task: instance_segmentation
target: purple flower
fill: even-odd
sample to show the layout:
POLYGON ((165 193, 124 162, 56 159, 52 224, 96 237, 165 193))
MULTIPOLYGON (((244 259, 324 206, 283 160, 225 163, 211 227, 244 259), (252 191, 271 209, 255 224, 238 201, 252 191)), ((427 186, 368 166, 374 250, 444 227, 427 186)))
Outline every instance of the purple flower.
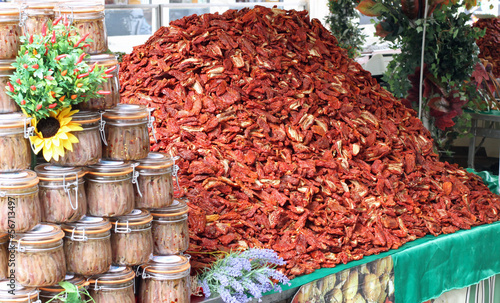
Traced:
POLYGON ((221 273, 216 273, 213 275, 215 279, 219 281, 222 286, 228 286, 229 284, 228 277, 221 273))
POLYGON ((239 270, 240 271, 244 270, 249 271, 251 270, 251 264, 250 260, 247 259, 240 255, 230 258, 227 262, 227 265, 231 267, 235 268, 235 270, 239 270))
POLYGON ((202 282, 201 280, 201 286, 203 290, 203 294, 204 293, 206 298, 210 297, 211 295, 210 289, 208 283, 206 279, 205 278, 202 282))
POLYGON ((240 255, 243 256, 249 259, 253 259, 257 261, 260 261, 264 263, 268 263, 278 265, 284 265, 286 262, 280 257, 278 255, 274 250, 268 249, 260 249, 252 248, 244 252, 240 255))
POLYGON ((258 298, 262 297, 262 291, 260 287, 259 286, 261 285, 258 285, 250 281, 246 280, 243 284, 247 289, 252 296, 256 298, 258 298))
POLYGON ((229 281, 229 286, 231 286, 236 292, 240 292, 242 293, 244 292, 244 288, 241 284, 240 282, 233 278, 230 278, 229 281))

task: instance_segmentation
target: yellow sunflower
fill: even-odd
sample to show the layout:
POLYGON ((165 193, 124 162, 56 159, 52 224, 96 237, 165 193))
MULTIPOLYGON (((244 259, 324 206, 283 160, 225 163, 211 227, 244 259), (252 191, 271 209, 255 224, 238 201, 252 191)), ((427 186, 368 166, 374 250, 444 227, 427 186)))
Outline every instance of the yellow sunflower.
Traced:
POLYGON ((78 122, 72 122, 72 115, 78 112, 78 110, 71 110, 71 106, 60 110, 55 113, 50 113, 50 117, 42 119, 37 121, 36 118, 32 118, 32 125, 35 129, 35 136, 31 136, 30 139, 34 147, 34 151, 37 155, 43 148, 43 155, 46 161, 50 161, 51 158, 57 161, 64 156, 66 150, 72 151, 73 147, 72 144, 79 142, 78 138, 71 133, 71 132, 84 130, 78 122))

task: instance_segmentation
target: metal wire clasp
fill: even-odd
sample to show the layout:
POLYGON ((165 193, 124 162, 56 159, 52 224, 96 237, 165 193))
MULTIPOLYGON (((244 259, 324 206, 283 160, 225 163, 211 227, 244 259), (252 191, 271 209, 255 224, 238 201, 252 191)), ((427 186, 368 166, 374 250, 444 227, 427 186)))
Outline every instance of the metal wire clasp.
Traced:
POLYGON ((66 184, 66 174, 63 174, 63 188, 65 192, 68 196, 71 208, 74 210, 77 210, 78 208, 78 173, 74 173, 75 175, 75 181, 70 183, 66 184), (74 187, 75 188, 76 206, 73 206, 73 205, 70 192, 71 188, 72 187, 74 187))
POLYGON ((74 227, 72 231, 71 238, 69 238, 73 241, 82 241, 80 242, 87 241, 88 239, 88 238, 85 234, 85 228, 83 228, 82 233, 82 235, 75 235, 75 231, 76 227, 74 227))
POLYGON ((31 118, 25 118, 24 125, 24 137, 25 139, 29 139, 30 143, 31 144, 29 144, 33 152, 36 154, 34 145, 33 144, 31 141, 31 136, 33 136, 35 128, 34 126, 31 126, 31 122, 31 118), (26 127, 28 123, 30 126, 26 127))
POLYGON ((119 227, 118 224, 119 220, 117 220, 115 226, 114 232, 117 233, 131 233, 131 228, 129 226, 129 220, 125 221, 126 226, 122 227, 119 227))
POLYGON ((19 252, 25 252, 26 250, 27 249, 23 246, 21 246, 21 244, 23 237, 21 237, 18 241, 17 248, 15 249, 19 252))
POLYGON ((133 164, 132 165, 133 170, 132 175, 132 183, 136 185, 137 191, 140 197, 142 197, 142 193, 141 193, 139 185, 138 178, 140 174, 135 168, 139 165, 139 163, 135 163, 133 164))
POLYGON ((178 173, 180 169, 178 165, 174 164, 176 163, 174 162, 180 158, 177 156, 175 157, 173 157, 173 161, 172 176, 174 176, 175 177, 178 191, 180 192, 181 189, 179 183, 178 177, 178 173))
POLYGON ((101 112, 100 115, 101 119, 99 125, 99 130, 101 137, 102 140, 105 145, 108 146, 106 139, 105 128, 106 121, 103 118, 103 116, 104 112, 101 112))
POLYGON ((156 143, 158 142, 156 136, 156 132, 154 127, 153 122, 155 122, 155 118, 150 114, 156 109, 152 108, 147 108, 148 112, 148 120, 147 127, 150 128, 153 135, 155 142, 156 143))
POLYGON ((39 291, 35 289, 35 290, 32 291, 28 293, 28 298, 29 296, 28 303, 42 303, 39 297, 39 291), (37 293, 37 297, 36 301, 31 301, 31 298, 34 293, 37 293))

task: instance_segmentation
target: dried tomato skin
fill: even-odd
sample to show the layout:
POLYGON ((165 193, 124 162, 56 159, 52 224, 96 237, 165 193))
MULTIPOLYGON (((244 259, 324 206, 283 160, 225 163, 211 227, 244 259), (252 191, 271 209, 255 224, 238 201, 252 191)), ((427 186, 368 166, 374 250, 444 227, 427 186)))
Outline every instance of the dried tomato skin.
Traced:
POLYGON ((154 108, 157 142, 152 141, 152 150, 178 155, 180 194, 189 198, 190 251, 194 268, 201 268, 214 260, 213 256, 195 252, 224 251, 254 247, 273 248, 288 262, 282 269, 290 277, 309 273, 320 267, 330 267, 394 248, 428 234, 450 233, 499 220, 500 199, 489 191, 479 178, 453 165, 438 161, 430 134, 416 117, 416 113, 387 92, 339 47, 335 38, 316 20, 308 20, 307 12, 285 11, 257 6, 253 9, 233 10, 220 15, 195 15, 173 21, 169 27, 162 27, 143 45, 136 47, 131 54, 125 55, 120 67, 121 102, 144 104, 154 108))

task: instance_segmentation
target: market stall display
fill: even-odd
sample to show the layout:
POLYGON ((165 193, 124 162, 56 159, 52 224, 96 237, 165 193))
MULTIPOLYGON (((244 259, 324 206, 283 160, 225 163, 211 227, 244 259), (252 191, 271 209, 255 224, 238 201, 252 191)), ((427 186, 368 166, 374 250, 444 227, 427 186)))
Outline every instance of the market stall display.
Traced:
POLYGON ((289 277, 307 274, 321 267, 331 267, 394 248, 428 234, 438 235, 497 221, 499 216, 500 198, 489 191, 479 178, 454 165, 438 161, 430 135, 414 113, 387 92, 337 45, 335 38, 316 20, 309 20, 306 13, 258 7, 252 9, 186 17, 160 29, 146 42, 124 58, 120 68, 121 102, 144 104, 155 108, 158 143, 151 145, 154 151, 172 151, 179 156, 181 194, 190 199, 190 251, 194 267, 203 268, 215 259, 207 252, 241 249, 254 246, 275 249, 288 263, 283 267, 289 277))
POLYGON ((500 78, 500 53, 498 49, 498 45, 500 42, 500 18, 491 16, 493 17, 487 18, 481 18, 474 23, 473 26, 482 29, 486 29, 486 33, 483 37, 479 38, 476 42, 479 47, 480 51, 479 57, 488 61, 492 66, 492 73, 496 78, 500 78))

